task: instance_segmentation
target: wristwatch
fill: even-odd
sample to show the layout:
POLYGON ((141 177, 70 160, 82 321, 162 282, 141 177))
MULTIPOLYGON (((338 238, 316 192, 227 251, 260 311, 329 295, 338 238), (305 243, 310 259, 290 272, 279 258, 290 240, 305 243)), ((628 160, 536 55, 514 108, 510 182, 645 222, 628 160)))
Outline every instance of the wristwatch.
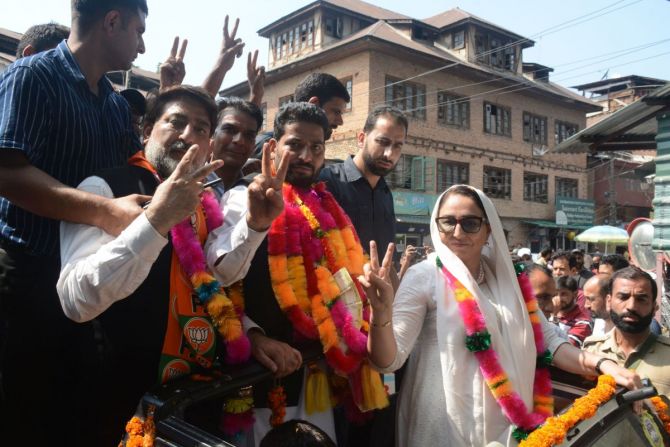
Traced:
POLYGON ((616 365, 616 361, 612 359, 605 357, 603 357, 599 359, 599 360, 596 364, 594 370, 595 368, 595 372, 599 375, 602 375, 603 373, 600 368, 602 363, 606 361, 610 361, 615 363, 616 365))

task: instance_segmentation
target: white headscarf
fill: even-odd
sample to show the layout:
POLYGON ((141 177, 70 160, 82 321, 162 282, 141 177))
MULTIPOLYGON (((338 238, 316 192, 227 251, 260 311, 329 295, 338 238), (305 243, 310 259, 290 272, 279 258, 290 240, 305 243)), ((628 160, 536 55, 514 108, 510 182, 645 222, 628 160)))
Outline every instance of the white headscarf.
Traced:
MULTIPOLYGON (((435 222, 443 196, 456 186, 466 185, 455 185, 440 196, 434 208, 430 225, 432 241, 437 254, 444 265, 477 299, 491 336, 492 346, 515 391, 521 396, 528 409, 532 410, 536 352, 532 328, 509 254, 501 222, 494 205, 480 190, 467 186, 478 194, 483 205, 491 230, 486 246, 481 250, 486 280, 481 288, 460 259, 442 242, 435 222)), ((511 436, 511 424, 504 415, 488 388, 479 369, 479 363, 465 345, 465 330, 452 290, 445 290, 444 276, 436 266, 437 330, 447 414, 452 436, 450 446, 483 446, 496 440, 506 445, 517 445, 511 436)))

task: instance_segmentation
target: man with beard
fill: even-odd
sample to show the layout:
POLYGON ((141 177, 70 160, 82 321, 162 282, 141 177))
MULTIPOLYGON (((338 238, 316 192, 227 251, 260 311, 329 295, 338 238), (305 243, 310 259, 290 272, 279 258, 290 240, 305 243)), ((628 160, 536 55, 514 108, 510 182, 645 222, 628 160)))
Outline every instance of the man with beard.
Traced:
MULTIPOLYGON (((210 138, 216 122, 216 105, 207 92, 197 87, 177 86, 160 93, 151 105, 144 122, 145 152, 134 155, 126 166, 105 171, 82 182, 78 188, 107 198, 134 193, 154 195, 145 210, 117 238, 96 227, 65 223, 61 224, 61 251, 63 265, 57 287, 63 310, 70 319, 81 322, 97 318, 104 342, 103 358, 104 368, 101 377, 95 376, 97 385, 88 397, 87 409, 93 421, 88 445, 105 446, 118 444, 126 420, 133 414, 140 397, 155 384, 209 367, 215 360, 217 336, 212 320, 218 321, 218 332, 229 324, 237 327, 237 338, 226 338, 226 361, 245 361, 249 351, 248 341, 242 330, 254 326, 251 321, 215 311, 214 306, 221 304, 221 312, 231 309, 205 269, 205 259, 202 247, 208 230, 223 219, 211 211, 218 210, 218 203, 211 193, 203 191, 203 178, 222 165, 221 161, 204 164, 210 153, 210 138), (205 295, 192 281, 197 276, 208 291, 205 295), (234 342, 240 350, 234 354, 230 348, 234 342)), ((286 161, 278 169, 279 175, 254 184, 255 194, 251 201, 264 206, 250 206, 250 221, 267 226, 282 207, 281 195, 272 193, 271 188, 280 185, 286 169, 286 161)))
POLYGON ((584 284, 583 292, 585 299, 585 309, 590 312, 593 319, 593 332, 592 336, 600 336, 610 331, 614 327, 606 307, 606 299, 609 292, 609 276, 600 274, 592 277, 584 284))
POLYGON ((579 249, 573 249, 570 258, 570 264, 573 270, 573 276, 578 282, 578 288, 583 289, 584 285, 588 279, 595 275, 592 272, 584 267, 584 254, 583 250, 579 249))
POLYGON ((574 277, 566 276, 561 276, 556 281, 557 295, 554 300, 555 306, 555 313, 559 328, 565 332, 568 336, 569 341, 576 347, 581 347, 584 341, 592 332, 592 321, 588 314, 580 308, 577 302, 577 282, 574 277))
POLYGON ((599 337, 591 337, 584 345, 585 350, 602 355, 616 362, 621 366, 634 370, 642 377, 648 377, 661 394, 670 397, 670 341, 668 337, 653 334, 650 329, 650 325, 657 308, 656 298, 657 294, 657 285, 649 274, 636 267, 632 266, 616 271, 612 276, 610 282, 610 293, 607 297, 607 308, 614 326, 613 330, 599 337))
POLYGON ((371 240, 375 240, 382 251, 395 239, 395 214, 392 194, 385 180, 385 176, 392 172, 399 160, 408 131, 408 120, 402 111, 393 107, 382 106, 376 108, 368 115, 363 130, 357 134, 358 151, 355 155, 347 157, 344 162, 327 166, 320 174, 320 180, 325 181, 328 189, 347 213, 358 233, 363 247, 368 248, 371 240))
POLYGON ((553 298, 557 295, 555 281, 552 275, 552 271, 545 266, 538 264, 532 264, 524 270, 527 272, 533 292, 537 300, 538 305, 545 315, 548 320, 554 312, 553 298))
MULTIPOLYGON (((347 275, 356 281, 363 266, 363 252, 350 221, 323 184, 314 185, 325 159, 325 140, 330 127, 325 113, 313 104, 288 103, 277 114, 274 125, 274 138, 265 144, 264 151, 271 151, 275 161, 292 154, 283 190, 285 207, 283 213, 272 223, 267 236, 256 252, 244 282, 245 309, 249 317, 262 328, 267 336, 299 348, 310 342, 320 341, 329 367, 319 361, 282 379, 281 384, 286 397, 285 417, 271 410, 270 389, 273 396, 282 393, 269 381, 254 386, 255 419, 254 436, 257 444, 270 428, 270 416, 274 425, 290 419, 305 419, 319 427, 335 440, 335 434, 327 374, 333 369, 351 381, 353 388, 367 390, 358 397, 374 398, 375 402, 366 402, 366 409, 380 408, 387 403, 379 375, 368 368, 364 352, 352 353, 349 344, 352 339, 343 340, 341 324, 352 315, 341 306, 346 300, 340 300, 344 285, 335 285, 336 278, 346 279, 347 275)), ((264 166, 262 177, 272 170, 269 160, 264 166)), ((344 378, 343 391, 349 389, 344 378)))

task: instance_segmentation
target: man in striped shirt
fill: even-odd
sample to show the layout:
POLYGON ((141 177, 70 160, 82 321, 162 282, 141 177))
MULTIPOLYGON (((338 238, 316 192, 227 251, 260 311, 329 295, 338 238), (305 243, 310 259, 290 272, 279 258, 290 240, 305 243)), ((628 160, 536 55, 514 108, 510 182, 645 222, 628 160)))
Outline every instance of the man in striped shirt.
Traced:
POLYGON ((73 188, 85 178, 102 169, 122 165, 131 154, 140 149, 140 142, 133 131, 127 102, 115 92, 104 74, 109 71, 129 69, 136 56, 144 51, 143 34, 148 11, 146 0, 72 0, 71 35, 54 49, 17 61, 0 76, 0 277, 1 319, 6 328, 1 364, 2 388, 0 411, 0 430, 7 445, 14 445, 13 435, 36 445, 86 445, 86 411, 87 385, 95 376, 97 365, 91 325, 75 325, 63 315, 55 288, 59 272, 59 220, 95 225, 114 235, 119 234, 141 211, 139 204, 148 198, 137 196, 115 199, 106 199, 73 188))

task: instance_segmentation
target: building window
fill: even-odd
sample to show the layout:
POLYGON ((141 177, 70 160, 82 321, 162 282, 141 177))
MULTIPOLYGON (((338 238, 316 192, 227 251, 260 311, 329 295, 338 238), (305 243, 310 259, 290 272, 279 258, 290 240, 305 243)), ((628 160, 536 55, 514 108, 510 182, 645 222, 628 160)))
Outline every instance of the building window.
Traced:
POLYGON ((555 182, 555 187, 556 191, 555 194, 557 197, 561 197, 578 198, 578 181, 579 180, 575 179, 556 177, 555 182))
POLYGON ((284 96, 279 98, 279 108, 280 108, 286 104, 294 101, 294 95, 292 94, 290 95, 284 96))
POLYGON ((350 99, 350 100, 346 105, 345 110, 349 112, 352 108, 353 98, 353 81, 352 77, 348 77, 346 78, 340 79, 340 81, 345 87, 349 95, 350 99))
POLYGON ((438 160, 436 168, 437 179, 436 180, 437 192, 439 193, 456 184, 469 184, 469 164, 465 163, 461 163, 444 160, 438 160))
POLYGON ((484 166, 484 192, 489 198, 511 199, 511 170, 507 169, 497 168, 488 166, 484 166))
POLYGON ((543 203, 548 203, 548 176, 546 175, 538 174, 530 172, 524 172, 524 200, 527 201, 543 203))
POLYGON ((557 120, 555 122, 555 139, 556 145, 567 139, 578 132, 579 126, 575 124, 570 123, 557 120))
POLYGON ((425 86, 421 84, 406 82, 387 76, 385 89, 386 103, 402 110, 408 115, 414 118, 425 120, 426 116, 426 103, 425 86))
POLYGON ((501 106, 486 102, 484 102, 484 131, 491 134, 511 137, 511 109, 506 107, 501 106))
POLYGON ((407 189, 421 191, 425 190, 425 184, 426 162, 425 157, 403 154, 394 169, 387 178, 387 181, 392 188, 407 189))
POLYGON ((547 144, 547 118, 542 116, 532 114, 528 112, 523 112, 523 140, 529 142, 536 144, 545 145, 547 144))
POLYGON ((478 32, 475 35, 475 55, 474 59, 478 62, 503 70, 512 71, 516 71, 517 60, 516 59, 516 46, 512 40, 495 35, 478 32))
POLYGON ((464 37, 464 30, 462 30, 454 33, 453 33, 452 37, 453 41, 452 46, 453 49, 460 49, 464 48, 465 44, 464 37))
POLYGON ((259 130, 259 131, 268 127, 267 120, 267 103, 265 102, 261 104, 260 108, 262 115, 263 122, 261 128, 257 130, 259 130))
POLYGON ((468 98, 456 95, 446 92, 438 92, 437 96, 438 106, 438 123, 464 128, 469 128, 470 104, 468 98))
POLYGON ((342 38, 342 17, 331 17, 327 16, 325 19, 325 35, 337 38, 342 38))

